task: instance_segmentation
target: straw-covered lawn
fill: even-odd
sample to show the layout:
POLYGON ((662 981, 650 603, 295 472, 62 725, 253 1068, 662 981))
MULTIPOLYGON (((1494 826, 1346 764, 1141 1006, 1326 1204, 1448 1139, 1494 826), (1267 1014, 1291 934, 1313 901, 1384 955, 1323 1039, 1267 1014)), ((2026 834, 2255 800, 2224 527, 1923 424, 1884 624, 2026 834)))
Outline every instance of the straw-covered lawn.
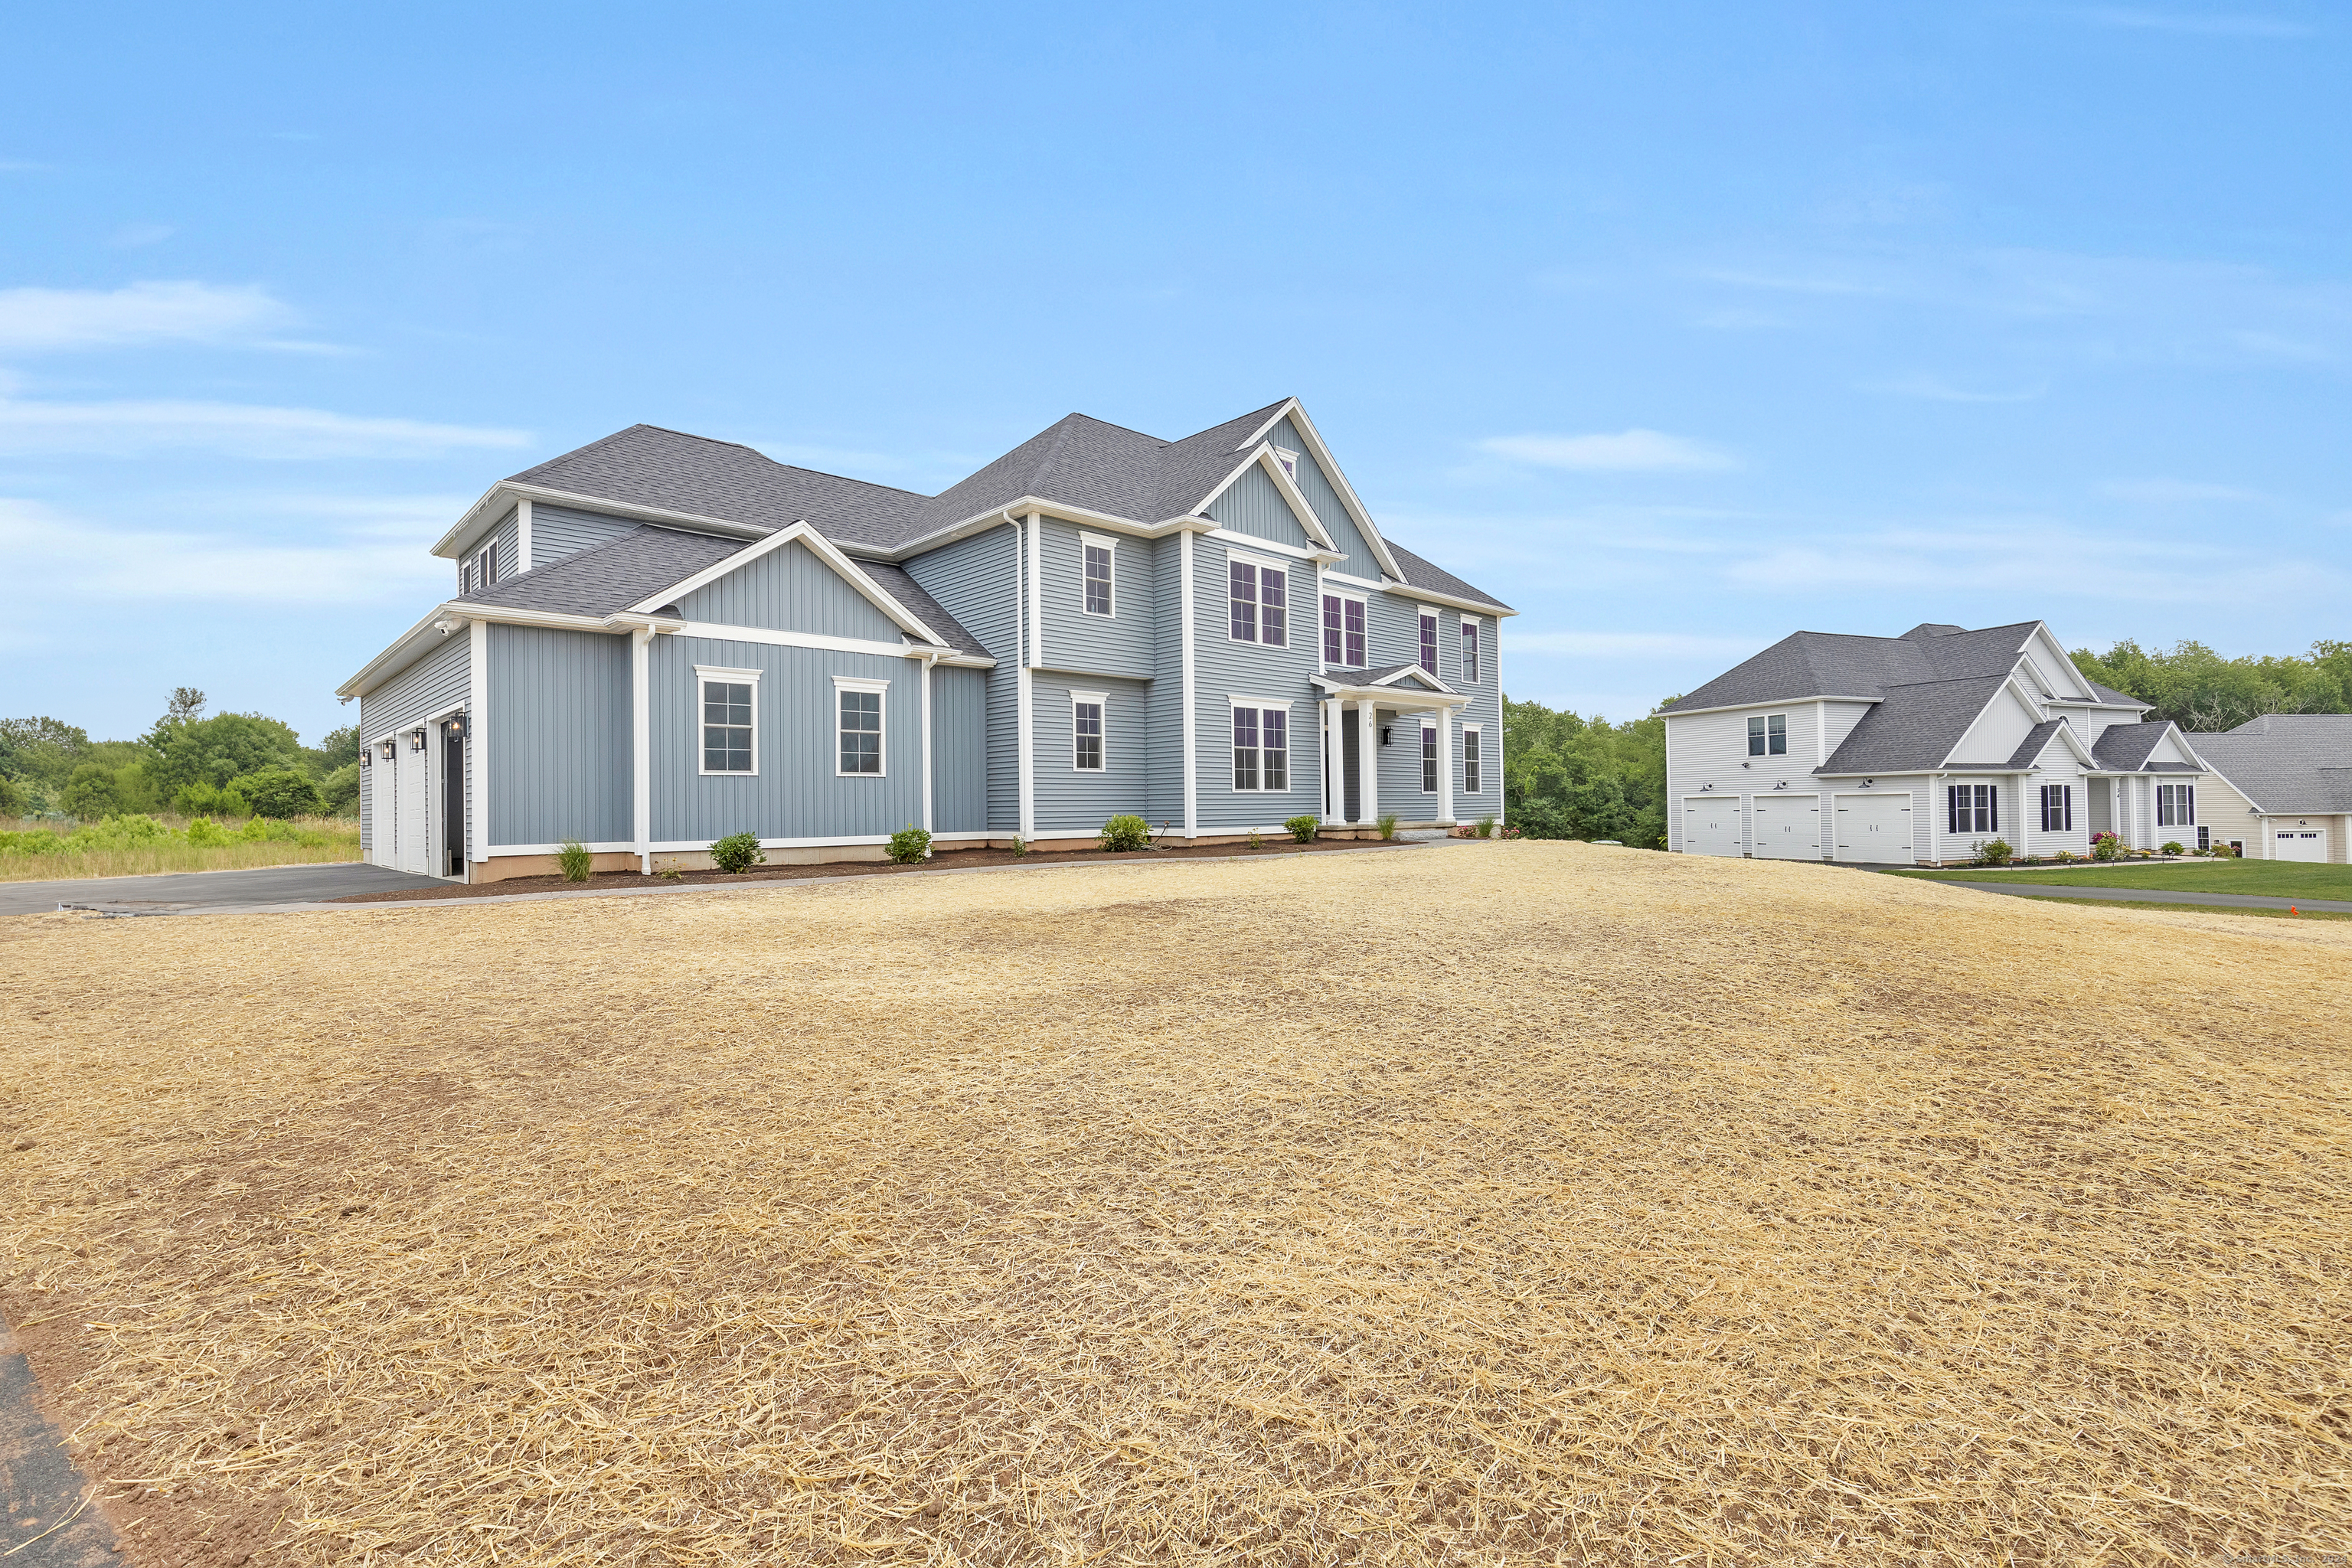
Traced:
POLYGON ((757 891, 271 918, 0 921, 0 1287, 91 1473, 111 1479, 132 1562, 205 1561, 478 1563, 2154 1563, 2352 1547, 2352 1086, 2346 1078, 2352 929, 2044 905, 1839 869, 1523 842, 1312 859, 844 880, 757 891))

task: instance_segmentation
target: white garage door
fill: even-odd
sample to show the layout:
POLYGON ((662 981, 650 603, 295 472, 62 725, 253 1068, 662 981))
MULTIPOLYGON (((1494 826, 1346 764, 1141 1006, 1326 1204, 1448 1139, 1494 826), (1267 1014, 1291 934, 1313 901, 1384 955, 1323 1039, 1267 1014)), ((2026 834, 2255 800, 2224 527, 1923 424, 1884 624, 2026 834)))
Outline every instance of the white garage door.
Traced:
POLYGON ((397 825, 396 793, 394 787, 395 767, 394 763, 383 757, 381 745, 374 748, 365 775, 371 780, 369 858, 372 863, 389 868, 396 868, 397 825))
POLYGON ((1743 854, 1739 797, 1709 795, 1685 797, 1681 851, 1689 854, 1738 857, 1743 854))
POLYGON ((1817 795, 1759 795, 1754 798, 1754 855, 1759 858, 1817 860, 1822 857, 1820 846, 1820 804, 1817 795))
POLYGON ((2324 827, 2273 827, 2272 831, 2272 858, 2279 859, 2326 862, 2328 858, 2327 835, 2324 827))
POLYGON ((404 731, 397 738, 395 790, 398 819, 395 864, 400 870, 419 874, 431 874, 427 855, 425 807, 429 799, 427 772, 428 750, 413 749, 409 734, 404 731))
POLYGON ((1912 836, 1911 797, 1906 794, 1840 795, 1834 798, 1835 859, 1842 861, 1885 864, 1910 864, 1916 859, 1912 836))

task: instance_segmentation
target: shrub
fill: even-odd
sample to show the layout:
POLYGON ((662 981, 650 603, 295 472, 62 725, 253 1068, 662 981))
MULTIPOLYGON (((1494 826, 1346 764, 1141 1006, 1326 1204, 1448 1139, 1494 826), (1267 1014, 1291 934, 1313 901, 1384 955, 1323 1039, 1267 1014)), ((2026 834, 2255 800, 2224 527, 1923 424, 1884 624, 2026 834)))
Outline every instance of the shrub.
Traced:
POLYGON ((209 816, 198 816, 191 821, 186 830, 187 841, 190 845, 199 847, 218 847, 236 841, 235 836, 219 826, 209 816))
POLYGON ((318 815, 321 805, 318 789, 309 776, 291 766, 277 765, 257 770, 237 779, 233 785, 256 815, 283 820, 299 816, 318 815))
POLYGON ((2061 850, 2055 854, 2054 858, 2058 863, 2071 863, 2076 861, 2079 858, 2070 851, 2061 850))
POLYGON ((1481 816, 1473 826, 1475 837, 1481 838, 1493 837, 1497 819, 1491 815, 1481 816))
POLYGON ((1152 832, 1147 821, 1139 816, 1120 813, 1105 823, 1098 836, 1099 846, 1105 852, 1118 853, 1138 851, 1148 848, 1152 832))
POLYGON ((2178 841, 2168 841, 2160 847, 2160 853, 2168 857, 2179 857, 2185 853, 2185 847, 2178 841))
POLYGON ((722 871, 733 874, 744 872, 752 867, 765 863, 765 857, 756 836, 749 832, 741 832, 725 837, 711 845, 710 853, 714 865, 722 871))
POLYGON ((928 831, 909 825, 891 837, 888 846, 888 856, 893 862, 903 865, 918 863, 929 858, 931 849, 931 834, 928 831))
POLYGON ((203 779, 181 787, 173 800, 173 809, 191 816, 244 816, 249 814, 250 807, 246 798, 236 787, 217 785, 203 779))
POLYGON ((1264 841, 1260 831, 1253 827, 1248 832, 1246 836, 1246 843, 1248 847, 1254 850, 1264 847, 1264 841))
POLYGON ((2212 857, 2224 858, 2236 858, 2240 852, 2228 842, 2218 841, 2212 844, 2210 852, 2212 857))
POLYGON ((1300 815, 1286 820, 1284 825, 1296 841, 1302 844, 1314 842, 1321 826, 1318 818, 1311 815, 1300 815))
POLYGON ((2014 848, 2002 838, 1997 837, 1988 841, 1980 840, 1972 844, 1971 848, 1974 863, 1990 866, 2007 866, 2016 858, 2014 848))
POLYGON ((116 814, 121 806, 114 771, 96 763, 86 763, 75 768, 60 796, 60 805, 70 815, 87 820, 98 820, 116 814))
POLYGON ((323 814, 342 817, 352 817, 358 815, 361 784, 361 769, 355 761, 333 771, 318 785, 323 814))
POLYGON ((593 873, 593 855, 580 841, 566 838, 559 847, 558 855, 562 876, 567 882, 586 883, 593 873))
POLYGON ((2092 841, 2091 857, 2095 861, 2110 862, 2120 858, 2125 851, 2125 847, 2117 836, 2112 833, 2102 833, 2095 836, 2092 841))
POLYGON ((1024 856, 1030 852, 1030 844, 1025 840, 1016 836, 1011 842, 1011 851, 1017 856, 1024 856))

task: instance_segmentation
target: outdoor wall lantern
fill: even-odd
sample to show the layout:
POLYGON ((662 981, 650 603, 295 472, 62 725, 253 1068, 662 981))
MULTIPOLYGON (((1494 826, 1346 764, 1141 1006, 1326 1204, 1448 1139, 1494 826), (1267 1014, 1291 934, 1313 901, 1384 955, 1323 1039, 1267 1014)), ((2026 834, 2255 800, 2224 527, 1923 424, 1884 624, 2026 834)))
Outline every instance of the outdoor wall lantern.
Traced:
POLYGON ((389 738, 381 742, 381 754, 383 760, 388 763, 394 760, 394 754, 395 742, 389 738))
POLYGON ((444 731, 447 738, 454 740, 461 740, 465 738, 467 731, 465 716, 461 713, 453 716, 446 721, 444 731))
POLYGON ((373 748, 363 748, 361 752, 358 759, 360 767, 364 770, 370 767, 373 757, 373 748))
POLYGON ((410 732, 410 749, 414 752, 422 752, 425 747, 427 736, 427 730, 420 725, 410 732))

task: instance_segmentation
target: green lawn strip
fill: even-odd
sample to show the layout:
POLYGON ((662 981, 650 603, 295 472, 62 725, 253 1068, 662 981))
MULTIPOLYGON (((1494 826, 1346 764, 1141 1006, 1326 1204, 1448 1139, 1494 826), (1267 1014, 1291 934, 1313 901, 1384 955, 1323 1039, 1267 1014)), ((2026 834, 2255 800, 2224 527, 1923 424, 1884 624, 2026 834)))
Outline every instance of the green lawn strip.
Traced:
POLYGON ((2021 870, 1979 868, 1942 870, 1898 868, 1889 874, 1936 880, 2015 883, 2042 887, 2077 886, 2161 889, 2167 891, 2221 893, 2352 900, 2352 867, 2309 863, 2235 860, 2220 863, 2129 867, 2098 866, 2065 870, 2021 870))
POLYGON ((2336 921, 2352 920, 2352 913, 2335 911, 2300 911, 2263 907, 2193 904, 2126 900, 2081 899, 2053 896, 2022 900, 2036 903, 2059 903, 2083 907, 2142 910, 2178 913, 2214 913, 2282 919, 2336 921))

